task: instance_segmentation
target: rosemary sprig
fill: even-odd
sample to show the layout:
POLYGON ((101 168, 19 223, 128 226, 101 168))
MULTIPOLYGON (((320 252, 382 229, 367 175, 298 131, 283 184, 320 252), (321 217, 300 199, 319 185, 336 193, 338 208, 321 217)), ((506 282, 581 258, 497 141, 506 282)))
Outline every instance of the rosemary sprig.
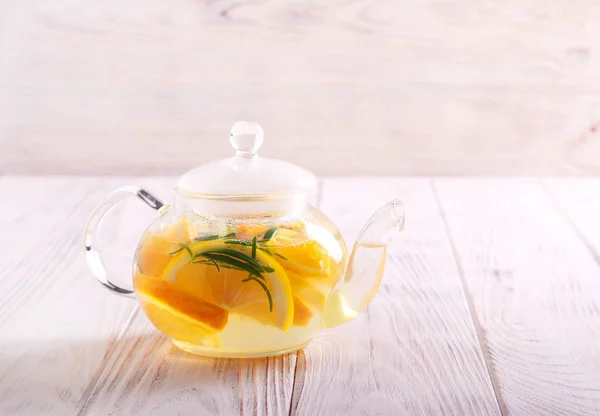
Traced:
POLYGON ((211 241, 224 239, 223 243, 227 245, 239 245, 243 248, 246 247, 250 248, 250 255, 243 252, 229 248, 218 248, 198 253, 194 253, 189 245, 185 243, 179 243, 179 248, 168 254, 173 255, 185 250, 190 256, 190 263, 212 265, 219 271, 222 269, 231 269, 248 273, 248 277, 241 282, 256 281, 266 293, 269 303, 269 309, 271 313, 273 309, 273 300, 269 289, 266 284, 267 279, 265 278, 264 273, 271 273, 275 271, 272 267, 260 264, 256 257, 258 249, 272 256, 276 256, 281 258, 287 260, 284 256, 258 244, 264 242, 271 240, 277 230, 277 226, 267 230, 260 241, 255 235, 251 240, 241 240, 235 239, 235 233, 229 233, 225 235, 208 235, 196 238, 193 242, 204 241, 211 241))
POLYGON ((172 252, 168 253, 170 255, 174 255, 180 252, 184 249, 184 247, 180 247, 180 248, 172 252))
POLYGON ((249 246, 252 244, 249 240, 227 240, 223 242, 226 244, 238 245, 249 246))
POLYGON ((179 243, 180 248, 170 253, 169 254, 169 255, 173 255, 178 253, 185 249, 188 253, 189 254, 191 259, 193 260, 194 256, 194 255, 190 247, 185 243, 179 243))
POLYGON ((208 235, 196 238, 192 241, 208 241, 220 239, 231 238, 235 236, 235 233, 230 233, 223 236, 217 234, 215 235, 208 235))
MULTIPOLYGON (((271 250, 264 247, 261 247, 258 243, 264 242, 269 240, 264 239, 258 240, 257 241, 257 249, 267 253, 273 256, 276 256, 281 258, 285 260, 287 260, 287 258, 279 253, 273 252, 271 250)), ((253 244, 254 243, 248 240, 226 240, 228 241, 224 241, 224 243, 229 245, 233 245, 252 246, 253 244)), ((276 227, 271 229, 275 231, 276 227)), ((269 229, 265 235, 270 231, 269 229)))
POLYGON ((225 255, 244 262, 248 264, 253 266, 256 270, 262 272, 266 271, 268 272, 272 272, 275 270, 270 267, 261 265, 258 261, 247 255, 242 252, 234 250, 227 248, 219 249, 212 250, 205 252, 200 253, 196 256, 206 256, 206 254, 216 254, 225 255))
POLYGON ((217 253, 202 253, 201 256, 206 258, 210 260, 213 260, 222 264, 224 263, 238 268, 251 274, 261 279, 265 279, 263 275, 262 276, 263 271, 261 268, 257 268, 253 265, 248 263, 231 257, 223 254, 217 253))
POLYGON ((194 257, 194 254, 191 249, 188 245, 182 244, 184 248, 188 253, 189 254, 191 259, 195 258, 194 257))
POLYGON ((273 308, 273 303, 271 295, 269 290, 264 283, 253 276, 248 275, 250 276, 249 277, 241 281, 243 282, 254 281, 261 285, 261 286, 265 291, 266 292, 269 303, 269 311, 272 312, 273 308))
POLYGON ((268 254, 273 255, 273 254, 270 250, 263 247, 257 246, 258 250, 260 250, 267 253, 268 254))
POLYGON ((280 254, 275 252, 275 253, 268 249, 260 246, 259 244, 257 247, 257 249, 267 253, 268 254, 272 256, 277 256, 285 260, 287 260, 287 258, 280 254))
POLYGON ((218 263, 213 259, 209 259, 212 264, 214 264, 214 266, 218 269, 216 270, 220 272, 220 268, 218 263))
POLYGON ((229 269, 241 271, 245 271, 245 270, 231 265, 222 263, 220 264, 215 261, 206 259, 208 260, 196 260, 191 263, 196 264, 204 264, 216 266, 218 264, 221 269, 229 269))
MULTIPOLYGON (((256 253, 259 248, 256 237, 254 237, 251 244, 251 257, 242 252, 226 248, 208 251, 196 254, 195 258, 194 263, 202 263, 207 264, 207 260, 214 262, 216 267, 223 267, 248 272, 248 278, 241 281, 243 282, 254 280, 262 287, 266 294, 269 302, 269 309, 272 313, 273 305, 272 297, 269 289, 266 284, 266 279, 263 274, 276 271, 268 266, 259 264, 256 258, 256 253), (195 260, 199 258, 208 259, 206 260, 195 260)), ((232 243, 242 243, 242 241, 235 241, 232 243)), ((248 244, 240 244, 246 246, 248 244)))

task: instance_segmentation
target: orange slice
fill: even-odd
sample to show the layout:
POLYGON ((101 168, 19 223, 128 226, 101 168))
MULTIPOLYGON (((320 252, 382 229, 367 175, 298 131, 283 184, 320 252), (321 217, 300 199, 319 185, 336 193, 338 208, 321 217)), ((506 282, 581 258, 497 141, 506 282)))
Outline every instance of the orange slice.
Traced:
MULTIPOLYGON (((290 284, 286 272, 272 256, 260 250, 256 251, 256 259, 261 265, 272 268, 273 272, 263 273, 264 280, 260 280, 270 293, 273 307, 270 309, 269 299, 265 290, 256 280, 243 281, 249 277, 248 272, 209 264, 190 263, 191 258, 186 249, 173 256, 164 270, 163 278, 185 291, 227 309, 231 312, 252 318, 266 325, 274 326, 285 331, 292 325, 294 313, 294 306, 290 284)), ((187 245, 194 254, 210 251, 225 249, 230 249, 249 255, 252 248, 243 246, 226 244, 221 240, 192 242, 187 245)))
POLYGON ((155 277, 161 276, 164 269, 171 260, 171 256, 169 254, 179 248, 178 243, 188 241, 197 236, 197 231, 189 217, 184 216, 176 222, 168 226, 161 233, 153 233, 148 231, 141 241, 136 254, 137 265, 141 273, 155 277))
POLYGON ((227 310, 197 297, 181 291, 166 282, 137 274, 135 281, 136 292, 142 307, 148 318, 156 327, 166 335, 174 339, 200 345, 218 346, 217 332, 223 330, 228 320, 228 314, 227 310))
POLYGON ((259 238, 270 228, 265 224, 258 224, 252 223, 254 224, 238 224, 236 227, 236 239, 252 239, 252 237, 256 236, 259 238))

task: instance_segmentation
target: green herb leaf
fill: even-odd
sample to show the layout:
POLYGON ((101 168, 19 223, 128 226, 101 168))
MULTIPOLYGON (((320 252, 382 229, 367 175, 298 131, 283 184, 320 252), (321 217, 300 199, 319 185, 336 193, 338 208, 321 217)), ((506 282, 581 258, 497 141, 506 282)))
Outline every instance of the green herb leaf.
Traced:
POLYGON ((249 277, 241 281, 243 282, 254 281, 261 285, 262 288, 264 289, 269 301, 269 311, 272 312, 273 310, 273 303, 271 295, 269 290, 263 282, 259 280, 252 276, 249 276, 249 277))
MULTIPOLYGON (((217 249, 202 253, 198 254, 204 256, 208 253, 209 254, 217 253, 218 254, 223 254, 245 262, 253 266, 253 268, 260 272, 268 270, 254 259, 246 254, 239 251, 226 248, 221 249, 217 249)), ((270 270, 273 271, 273 269, 270 270)))
POLYGON ((268 229, 265 233, 262 240, 264 242, 268 241, 272 238, 278 227, 273 227, 269 229, 268 229))
POLYGON ((217 271, 221 272, 220 271, 220 268, 217 262, 213 259, 211 259, 211 261, 217 269, 217 271))
MULTIPOLYGON (((272 256, 277 256, 285 260, 287 260, 287 258, 280 254, 275 252, 276 253, 274 253, 268 249, 258 246, 257 249, 267 253, 272 256)), ((273 269, 267 266, 262 266, 269 270, 273 271, 273 269)))
POLYGON ((188 253, 190 256, 190 262, 193 261, 194 257, 194 254, 191 249, 187 244, 180 243, 183 247, 188 253))
POLYGON ((229 269, 241 271, 247 271, 245 270, 231 265, 220 263, 220 264, 213 260, 196 260, 191 263, 196 264, 203 264, 215 266, 219 266, 216 268, 229 269))
POLYGON ((194 241, 210 241, 219 239, 223 239, 235 237, 235 233, 229 233, 223 236, 216 234, 218 235, 208 235, 200 237, 194 239, 194 241))
POLYGON ((193 240, 195 241, 209 241, 218 239, 221 237, 218 235, 205 235, 207 236, 198 237, 193 240))
POLYGON ((180 247, 179 249, 169 253, 169 255, 174 255, 182 251, 183 249, 184 251, 184 247, 180 247))
POLYGON ((170 253, 169 254, 169 255, 173 255, 178 253, 185 249, 189 254, 192 260, 194 259, 194 255, 191 249, 187 244, 183 243, 179 243, 180 248, 170 253))
POLYGON ((201 256, 211 259, 220 263, 223 264, 223 263, 234 266, 260 278, 264 278, 262 275, 262 270, 258 269, 252 265, 248 263, 235 258, 233 258, 224 254, 216 253, 202 253, 201 256))
POLYGON ((282 255, 278 253, 273 253, 274 255, 279 257, 285 260, 287 260, 287 258, 282 255))
POLYGON ((246 246, 250 246, 251 244, 251 242, 247 240, 228 240, 223 242, 226 244, 241 245, 246 246))
MULTIPOLYGON (((273 309, 273 302, 271 294, 266 284, 266 279, 263 275, 264 272, 271 273, 275 271, 272 267, 261 265, 256 259, 256 253, 259 249, 268 253, 273 254, 268 250, 257 245, 259 244, 256 235, 251 242, 247 240, 227 240, 223 243, 244 246, 251 246, 251 256, 239 251, 226 248, 212 250, 192 255, 192 263, 203 264, 209 264, 215 266, 219 272, 221 268, 244 271, 248 273, 248 277, 241 282, 255 281, 262 287, 266 294, 269 302, 269 309, 271 313, 273 309)), ((215 236, 206 236, 206 241, 216 238, 207 238, 215 236)), ((229 238, 235 236, 229 234, 223 238, 229 238)), ((186 249, 190 252, 189 247, 186 246, 179 250, 186 249)), ((270 237, 272 237, 273 231, 270 237)))

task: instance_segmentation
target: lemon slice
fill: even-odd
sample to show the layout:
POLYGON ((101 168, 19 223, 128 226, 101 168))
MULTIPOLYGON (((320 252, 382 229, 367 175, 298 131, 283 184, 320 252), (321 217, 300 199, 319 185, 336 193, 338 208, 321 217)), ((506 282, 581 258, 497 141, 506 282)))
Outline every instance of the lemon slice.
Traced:
POLYGON ((163 276, 164 280, 170 282, 175 286, 198 297, 227 309, 229 312, 253 318, 264 324, 274 326, 284 331, 288 330, 293 323, 294 311, 294 305, 290 283, 285 270, 271 255, 260 250, 256 251, 256 260, 260 265, 270 267, 274 271, 261 273, 265 280, 260 280, 269 291, 272 301, 272 311, 265 289, 256 281, 248 280, 248 272, 224 267, 213 264, 191 263, 192 258, 190 252, 194 255, 205 252, 226 249, 234 250, 249 255, 251 248, 246 246, 226 244, 221 240, 214 241, 200 241, 187 243, 184 249, 171 256, 171 260, 165 267, 163 276))
POLYGON ((318 242, 314 240, 310 240, 306 241, 304 236, 300 233, 292 230, 282 229, 278 229, 273 237, 265 245, 274 253, 279 256, 279 260, 285 269, 301 275, 327 277, 330 275, 330 270, 332 265, 332 261, 326 249, 318 242))
POLYGON ((326 296, 331 289, 331 285, 328 281, 323 282, 321 278, 312 278, 298 275, 288 271, 288 276, 294 296, 303 301, 303 303, 315 310, 322 311, 326 301, 326 296))

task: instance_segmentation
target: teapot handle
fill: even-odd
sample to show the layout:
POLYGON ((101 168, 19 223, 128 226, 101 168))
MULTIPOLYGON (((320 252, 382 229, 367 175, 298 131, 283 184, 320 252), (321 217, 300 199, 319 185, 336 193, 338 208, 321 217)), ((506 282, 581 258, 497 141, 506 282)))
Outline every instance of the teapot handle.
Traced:
POLYGON ((105 201, 96 208, 88 221, 84 234, 84 242, 86 254, 86 259, 89 267, 93 274, 100 283, 109 289, 121 295, 134 298, 134 291, 129 288, 123 288, 113 283, 109 280, 108 273, 99 252, 95 247, 95 235, 102 218, 117 204, 130 197, 137 197, 153 209, 158 210, 165 206, 165 202, 143 189, 135 186, 125 186, 112 192, 105 201))

